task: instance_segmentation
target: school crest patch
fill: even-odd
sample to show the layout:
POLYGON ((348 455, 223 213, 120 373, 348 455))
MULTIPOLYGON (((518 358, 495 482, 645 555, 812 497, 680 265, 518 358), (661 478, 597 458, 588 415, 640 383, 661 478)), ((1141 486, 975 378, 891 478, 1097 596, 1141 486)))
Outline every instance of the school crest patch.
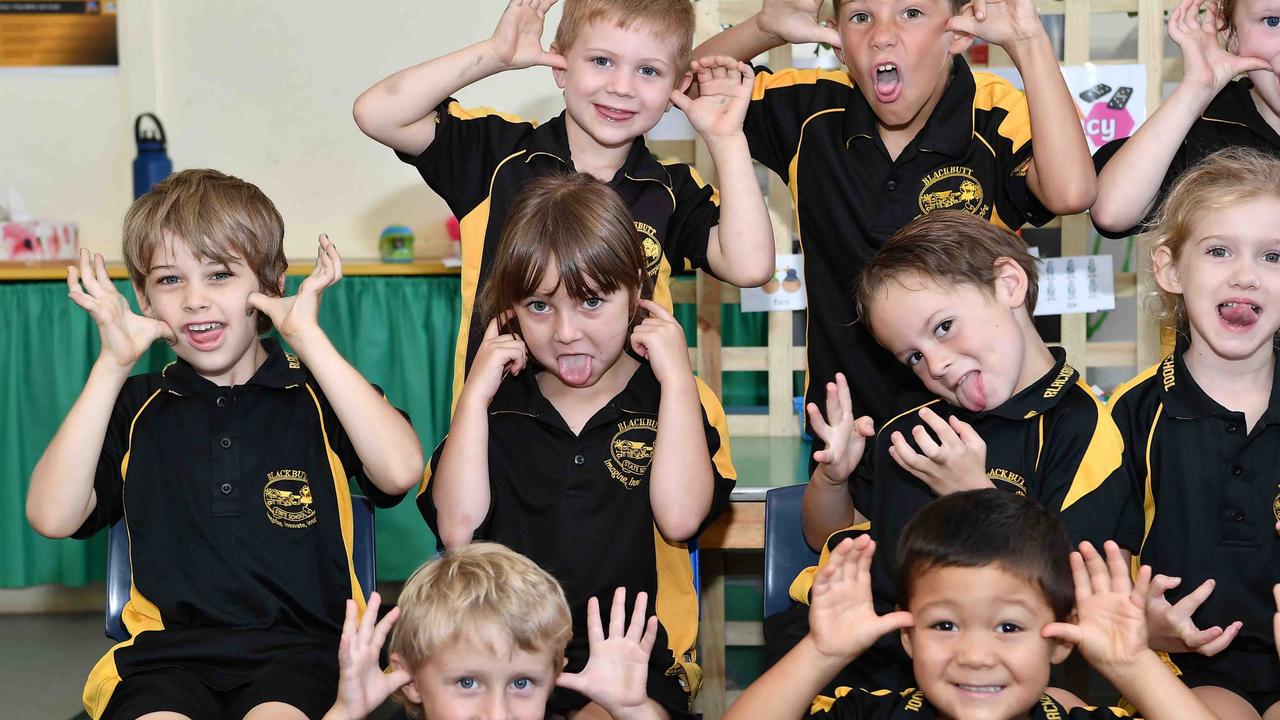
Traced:
POLYGON ((662 248, 656 237, 656 229, 646 223, 638 221, 634 221, 635 228, 642 242, 642 247, 645 259, 645 266, 647 274, 651 277, 656 277, 660 268, 662 257, 662 248))
POLYGON ((263 498, 269 521, 280 527, 295 529, 306 528, 316 523, 316 513, 307 473, 303 470, 282 469, 268 474, 266 484, 263 490, 263 498))
POLYGON ((654 449, 657 427, 657 419, 644 417, 626 420, 618 423, 616 432, 610 443, 610 453, 604 464, 609 475, 628 489, 633 489, 639 486, 647 476, 654 449))
POLYGON ((993 481, 1000 481, 1009 484, 1017 495, 1026 496, 1026 479, 1021 475, 1008 469, 1000 468, 990 468, 987 472, 987 477, 993 481))
POLYGON ((990 216, 990 205, 984 202, 984 190, 971 169, 963 166, 947 166, 934 171, 922 179, 922 187, 918 199, 919 207, 922 214, 945 209, 961 210, 983 217, 990 216))

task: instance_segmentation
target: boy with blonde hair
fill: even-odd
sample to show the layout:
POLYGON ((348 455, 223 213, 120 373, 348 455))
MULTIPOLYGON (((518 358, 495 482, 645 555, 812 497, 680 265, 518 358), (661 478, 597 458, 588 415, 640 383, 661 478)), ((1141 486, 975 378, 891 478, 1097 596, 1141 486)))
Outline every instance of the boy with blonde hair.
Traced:
POLYGON ((612 185, 630 208, 646 258, 646 271, 655 284, 654 300, 670 310, 669 276, 690 264, 738 286, 759 286, 775 268, 772 229, 742 131, 752 77, 750 67, 729 58, 708 58, 689 64, 695 18, 691 0, 566 0, 563 17, 549 52, 540 45, 545 13, 557 0, 511 0, 492 38, 398 72, 374 85, 356 100, 353 112, 360 129, 414 166, 460 220, 462 239, 462 311, 454 367, 454 400, 483 339, 484 327, 474 303, 484 288, 512 199, 527 180, 555 172, 584 172, 612 185), (565 113, 540 125, 485 108, 466 109, 450 95, 493 74, 537 65, 549 66, 564 95, 565 113), (643 137, 673 104, 679 107, 705 141, 718 172, 719 194, 685 164, 659 162, 647 149, 643 137), (694 101, 683 93, 695 76, 703 97, 694 101))
POLYGON ((293 297, 284 297, 283 222, 271 201, 254 185, 213 170, 187 170, 161 182, 131 205, 124 222, 124 254, 143 315, 134 314, 109 277, 103 257, 82 249, 78 266, 68 267, 69 296, 97 323, 102 349, 82 392, 32 473, 27 503, 27 519, 43 536, 87 538, 123 518, 130 542, 131 592, 121 617, 131 638, 113 647, 94 667, 84 689, 84 705, 91 718, 133 718, 166 711, 172 717, 319 718, 334 697, 338 676, 335 660, 344 601, 365 598, 352 563, 351 477, 378 506, 394 505, 418 480, 424 465, 420 444, 408 421, 338 353, 316 321, 321 293, 342 277, 341 257, 323 234, 316 266, 293 297), (128 377, 135 364, 157 339, 171 344, 178 359, 157 373, 128 377), (294 353, 258 335, 273 326, 294 353))
POLYGON ((504 546, 492 543, 472 543, 447 552, 414 573, 400 594, 397 608, 375 624, 376 596, 359 622, 354 603, 348 604, 340 661, 343 676, 338 699, 325 720, 361 719, 392 695, 413 720, 444 720, 487 717, 520 720, 540 720, 546 713, 548 696, 556 685, 572 688, 590 698, 618 720, 657 720, 645 691, 647 658, 656 638, 656 618, 645 619, 647 594, 638 593, 629 623, 626 619, 625 594, 621 588, 614 594, 607 636, 602 628, 597 600, 591 600, 589 628, 591 660, 580 674, 562 673, 571 629, 570 612, 560 585, 534 562, 504 546), (378 654, 394 623, 389 646, 391 668, 385 673, 378 668, 378 654))

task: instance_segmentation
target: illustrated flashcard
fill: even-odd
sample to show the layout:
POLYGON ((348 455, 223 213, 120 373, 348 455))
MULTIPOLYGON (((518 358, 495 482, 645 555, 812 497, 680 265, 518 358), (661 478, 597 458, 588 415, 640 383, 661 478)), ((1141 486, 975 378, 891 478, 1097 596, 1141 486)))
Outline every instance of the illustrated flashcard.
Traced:
POLYGON ((776 257, 775 272, 769 281, 759 288, 745 288, 741 290, 741 308, 743 312, 759 312, 783 310, 804 310, 807 306, 807 299, 803 277, 802 255, 780 255, 776 257))
POLYGON ((1115 309, 1112 255, 1092 255, 1086 256, 1044 258, 1040 260, 1039 291, 1034 315, 1055 315, 1092 312, 1115 309))
MULTIPOLYGON (((1139 64, 1109 65, 1087 63, 1083 65, 1061 67, 1062 75, 1074 97, 1078 116, 1092 152, 1114 139, 1130 136, 1146 118, 1146 68, 1139 64)), ((1009 81, 1017 87, 1022 89, 1022 80, 1016 69, 1001 67, 983 69, 1009 81)))

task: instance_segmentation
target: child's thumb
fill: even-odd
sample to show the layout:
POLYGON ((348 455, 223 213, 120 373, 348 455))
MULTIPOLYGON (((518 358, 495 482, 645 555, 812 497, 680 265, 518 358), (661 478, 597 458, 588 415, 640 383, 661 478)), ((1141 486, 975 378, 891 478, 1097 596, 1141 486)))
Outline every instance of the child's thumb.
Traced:
POLYGON ((973 36, 977 36, 977 22, 970 14, 952 16, 946 23, 946 30, 973 36))

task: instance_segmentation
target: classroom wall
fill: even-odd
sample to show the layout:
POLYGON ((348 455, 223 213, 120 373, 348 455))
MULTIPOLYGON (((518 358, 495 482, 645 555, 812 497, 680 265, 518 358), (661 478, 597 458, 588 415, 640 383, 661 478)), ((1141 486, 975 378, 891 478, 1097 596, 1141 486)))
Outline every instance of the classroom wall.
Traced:
MULTIPOLYGON (((132 197, 130 163, 136 153, 132 126, 135 113, 154 110, 165 124, 175 169, 210 166, 254 181, 275 201, 286 221, 286 250, 291 259, 313 256, 317 234, 327 231, 348 258, 377 256, 377 234, 388 224, 408 224, 417 233, 419 256, 437 256, 445 250, 444 207, 413 169, 358 131, 351 117, 351 103, 362 90, 391 72, 488 36, 505 6, 505 0, 403 2, 321 3, 305 0, 119 0, 121 65, 118 72, 0 70, 0 100, 5 108, 0 144, 0 183, 13 182, 36 217, 79 221, 82 244, 119 257, 119 225, 132 197)), ((527 117, 548 117, 558 112, 559 93, 547 69, 535 68, 490 78, 458 94, 464 105, 490 105, 527 117)), ((550 13, 546 38, 549 43, 560 11, 550 13)))

